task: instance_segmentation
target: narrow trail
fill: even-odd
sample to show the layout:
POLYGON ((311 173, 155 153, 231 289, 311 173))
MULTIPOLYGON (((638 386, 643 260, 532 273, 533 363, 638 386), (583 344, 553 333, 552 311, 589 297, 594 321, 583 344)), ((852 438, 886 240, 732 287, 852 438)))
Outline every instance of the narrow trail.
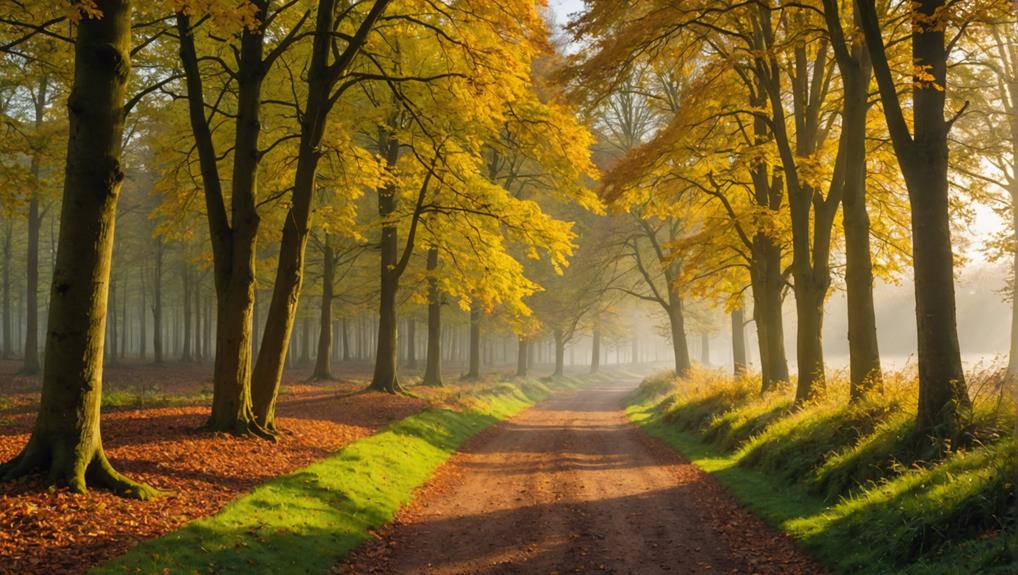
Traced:
POLYGON ((591 387, 556 397, 490 429, 467 443, 418 494, 418 499, 373 539, 352 553, 336 573, 462 574, 573 573, 649 574, 658 573, 734 573, 779 574, 823 573, 787 537, 777 534, 741 508, 712 478, 628 422, 622 408, 624 397, 635 384, 621 383, 591 387))

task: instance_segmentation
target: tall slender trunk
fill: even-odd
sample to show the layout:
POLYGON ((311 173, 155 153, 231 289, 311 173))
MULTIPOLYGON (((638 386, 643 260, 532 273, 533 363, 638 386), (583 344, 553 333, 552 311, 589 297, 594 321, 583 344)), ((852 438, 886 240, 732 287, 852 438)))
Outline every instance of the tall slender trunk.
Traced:
POLYGON ((592 345, 590 371, 592 373, 596 373, 600 370, 601 350, 601 333, 599 328, 595 327, 592 337, 592 345))
MULTIPOLYGON (((39 329, 38 320, 39 262, 39 239, 42 220, 40 215, 39 194, 40 162, 39 153, 33 154, 31 169, 33 183, 32 196, 29 203, 27 252, 26 257, 26 299, 25 332, 23 364, 20 372, 27 375, 39 373, 40 368, 38 338, 39 329)), ((36 123, 42 123, 40 118, 36 123)))
POLYGON ((761 360, 762 392, 768 392, 789 379, 788 365, 785 352, 782 307, 782 291, 784 284, 781 267, 781 251, 772 239, 759 233, 754 239, 753 260, 751 270, 754 301, 754 321, 757 327, 759 351, 761 360))
POLYGON ((348 321, 347 317, 343 317, 341 321, 342 349, 342 361, 347 362, 351 361, 351 354, 348 321))
POLYGON ((528 376, 530 343, 527 339, 520 337, 518 339, 517 358, 516 377, 524 377, 528 376))
POLYGON ((674 358, 674 366, 675 374, 680 377, 687 375, 691 366, 684 321, 684 305, 682 299, 671 288, 672 282, 669 278, 668 282, 669 286, 668 299, 669 297, 668 314, 674 358))
POLYGON ((191 328, 192 314, 191 298, 192 284, 192 276, 190 268, 186 262, 182 262, 181 267, 182 290, 183 338, 180 359, 181 362, 190 362, 193 360, 192 351, 192 332, 191 328))
POLYGON ((482 310, 480 304, 475 301, 471 304, 470 313, 469 340, 469 367, 466 376, 467 379, 480 379, 480 364, 481 328, 482 310))
POLYGON ((11 298, 11 267, 13 262, 12 255, 12 247, 13 225, 9 221, 5 227, 3 251, 3 261, 4 265, 3 276, 3 285, 2 308, 3 318, 2 333, 3 339, 1 356, 6 360, 14 356, 12 311, 11 298))
MULTIPOLYGON (((1018 297, 1014 296, 1018 293, 1018 246, 1016 246, 1013 258, 1012 272, 1013 276, 1012 281, 1012 301, 1011 334, 1009 352, 1009 361, 1007 371, 1008 376, 1013 379, 1018 377, 1018 297)), ((1013 228, 1018 235, 1018 180, 1012 184, 1012 206, 1013 228)), ((1018 143, 1018 136, 1016 136, 1016 143, 1018 143)), ((1018 154, 1014 157, 1018 158, 1018 154)))
POLYGON ((948 165, 949 158, 948 137, 950 126, 945 116, 948 50, 944 26, 928 25, 944 13, 946 0, 916 0, 913 9, 912 39, 913 65, 929 76, 912 81, 913 128, 912 134, 903 112, 896 84, 888 62, 875 3, 871 0, 857 0, 864 36, 870 52, 888 126, 908 191, 912 212, 912 234, 918 338, 919 394, 917 425, 919 432, 944 437, 956 436, 971 405, 967 392, 958 339, 954 279, 954 259, 950 225, 948 165))
POLYGON ((144 268, 140 268, 139 273, 141 279, 140 284, 140 304, 138 318, 139 316, 139 358, 143 360, 147 359, 147 319, 148 313, 146 272, 144 268))
POLYGON ((442 297, 436 275, 439 262, 439 252, 437 247, 430 247, 427 256, 428 286, 428 329, 425 371, 422 384, 432 386, 439 386, 443 385, 442 376, 442 355, 441 336, 442 332, 441 317, 442 297))
POLYGON ((155 364, 161 364, 163 361, 163 337, 162 318, 163 314, 162 297, 162 271, 164 256, 164 241, 160 235, 157 239, 154 267, 154 276, 153 280, 154 294, 154 302, 152 307, 153 319, 153 360, 155 364))
POLYGON ((565 335, 561 329, 556 329, 554 333, 555 359, 555 366, 553 376, 560 377, 564 375, 565 348, 566 344, 565 335))
POLYGON ((711 366, 710 355, 710 335, 705 331, 701 333, 701 364, 706 367, 711 366))
POLYGON ((314 379, 332 380, 331 370, 332 352, 332 314, 334 294, 335 268, 335 260, 332 246, 326 241, 323 250, 323 272, 322 279, 323 283, 319 323, 320 327, 316 363, 313 376, 314 379))
POLYGON ((741 306, 735 309, 731 313, 732 350, 733 364, 733 372, 736 377, 741 377, 746 373, 748 364, 747 359, 747 352, 745 336, 745 313, 743 307, 741 306))
POLYGON ((130 67, 131 11, 129 2, 122 0, 95 0, 102 18, 83 18, 76 29, 74 82, 68 102, 70 124, 61 218, 61 229, 50 297, 43 386, 38 416, 26 448, 14 459, 0 466, 0 478, 9 479, 41 469, 48 471, 48 481, 83 494, 89 484, 107 487, 122 495, 145 498, 156 494, 151 488, 129 480, 114 470, 105 456, 100 437, 100 407, 102 384, 104 337, 117 200, 125 174, 120 163, 125 115, 124 103, 130 67))
MULTIPOLYGON (((380 243, 380 284, 378 334, 374 371, 370 389, 394 394, 402 390, 397 377, 397 329, 398 323, 396 305, 400 277, 397 268, 399 258, 398 229, 391 216, 395 213, 397 202, 397 191, 395 182, 390 182, 377 190, 378 212, 383 222, 380 243)), ((391 170, 396 166, 400 153, 400 145, 391 131, 381 135, 379 144, 385 153, 387 167, 391 170)))
POLYGON ((863 45, 856 43, 853 56, 842 71, 844 90, 842 137, 845 157, 845 174, 843 208, 843 223, 845 236, 846 280, 850 366, 850 396, 853 401, 862 399, 869 390, 881 387, 882 377, 873 292, 873 270, 870 240, 870 222, 866 204, 867 157, 866 142, 866 123, 868 110, 869 86, 872 75, 867 53, 863 45))

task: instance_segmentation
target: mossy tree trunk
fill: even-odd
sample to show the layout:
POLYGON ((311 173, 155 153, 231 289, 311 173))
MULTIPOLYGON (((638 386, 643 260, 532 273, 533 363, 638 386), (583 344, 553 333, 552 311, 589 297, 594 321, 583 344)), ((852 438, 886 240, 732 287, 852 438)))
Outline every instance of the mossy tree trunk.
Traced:
POLYGON ((74 82, 68 104, 70 127, 59 238, 50 299, 42 393, 39 411, 29 442, 16 458, 0 466, 0 478, 9 479, 38 470, 46 471, 50 484, 64 486, 83 494, 89 485, 107 487, 122 495, 147 499, 156 491, 126 478, 113 469, 103 451, 100 434, 100 411, 105 324, 117 201, 124 176, 121 160, 126 88, 130 69, 131 4, 124 0, 96 0, 102 18, 82 18, 77 30, 74 82))

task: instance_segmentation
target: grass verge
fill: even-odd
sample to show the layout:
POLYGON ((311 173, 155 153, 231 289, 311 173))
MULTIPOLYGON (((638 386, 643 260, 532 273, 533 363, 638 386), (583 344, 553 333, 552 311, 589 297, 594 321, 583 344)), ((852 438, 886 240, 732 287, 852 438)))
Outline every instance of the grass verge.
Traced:
POLYGON ((782 394, 761 398, 738 391, 746 384, 732 381, 720 386, 694 381, 665 387, 653 380, 633 396, 627 412, 630 419, 717 478, 749 510, 795 538, 822 563, 837 573, 929 575, 981 574, 999 575, 1016 573, 1018 543, 1014 488, 1018 467, 1015 438, 1007 436, 931 459, 915 446, 909 413, 900 411, 891 397, 852 407, 839 400, 824 401, 793 412, 787 409, 787 398, 782 394))
POLYGON ((140 544, 126 554, 94 569, 89 573, 327 573, 341 557, 368 537, 369 530, 384 525, 455 451, 468 438, 501 419, 506 419, 550 395, 553 391, 579 385, 579 379, 564 379, 551 382, 526 381, 473 388, 469 395, 453 390, 441 407, 413 415, 372 436, 353 443, 332 456, 296 472, 265 483, 230 504, 218 515, 197 521, 164 536, 140 544))

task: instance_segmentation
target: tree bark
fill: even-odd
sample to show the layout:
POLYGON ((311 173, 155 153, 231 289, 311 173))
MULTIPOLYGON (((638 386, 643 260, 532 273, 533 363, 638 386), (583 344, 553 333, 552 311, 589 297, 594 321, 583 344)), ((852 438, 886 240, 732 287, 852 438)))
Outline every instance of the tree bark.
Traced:
POLYGON ((326 380, 334 379, 331 372, 332 348, 332 314, 334 294, 335 268, 335 260, 333 250, 327 239, 323 248, 323 273, 322 280, 323 284, 320 313, 320 328, 316 362, 313 379, 326 380))
POLYGON ((600 370, 601 350, 601 334, 599 329, 595 327, 592 336, 592 343, 591 356, 590 373, 596 373, 600 370))
POLYGON ((110 278, 108 290, 107 326, 108 344, 106 353, 109 364, 115 366, 119 363, 117 355, 118 341, 118 331, 117 327, 118 319, 118 311, 116 299, 117 287, 115 276, 110 278))
POLYGON ((76 29, 74 82, 68 102, 70 126, 59 239, 50 299, 43 384, 39 413, 28 444, 16 458, 0 466, 0 478, 9 479, 41 469, 47 471, 50 484, 69 487, 72 492, 84 493, 89 485, 105 486, 122 495, 146 499, 156 494, 150 487, 131 481, 114 470, 105 456, 100 437, 100 410, 104 337, 117 201, 124 175, 120 162, 125 112, 124 104, 130 67, 131 14, 130 3, 123 0, 96 0, 96 6, 102 13, 102 18, 83 18, 76 29))

